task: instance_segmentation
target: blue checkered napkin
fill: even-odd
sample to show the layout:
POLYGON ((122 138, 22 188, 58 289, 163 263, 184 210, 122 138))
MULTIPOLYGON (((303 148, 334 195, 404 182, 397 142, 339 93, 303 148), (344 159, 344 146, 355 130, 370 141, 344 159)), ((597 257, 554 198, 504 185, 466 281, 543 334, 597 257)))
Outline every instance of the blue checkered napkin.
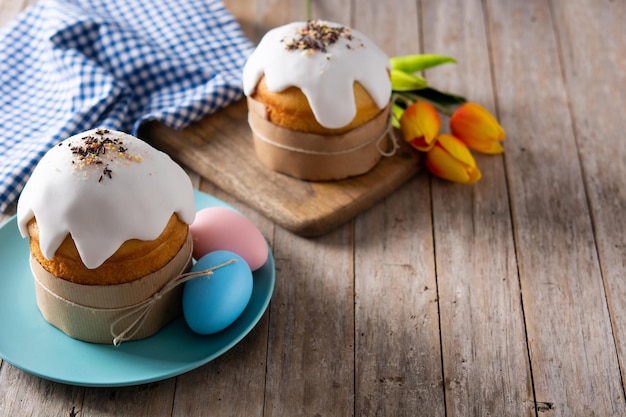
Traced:
POLYGON ((253 48, 232 16, 219 0, 176 0, 168 1, 122 0, 45 0, 26 10, 0 31, 0 211, 4 212, 16 199, 37 162, 57 142, 82 131, 101 126, 136 134, 141 123, 148 120, 157 120, 178 129, 237 100, 242 97, 241 73, 245 60, 253 48))

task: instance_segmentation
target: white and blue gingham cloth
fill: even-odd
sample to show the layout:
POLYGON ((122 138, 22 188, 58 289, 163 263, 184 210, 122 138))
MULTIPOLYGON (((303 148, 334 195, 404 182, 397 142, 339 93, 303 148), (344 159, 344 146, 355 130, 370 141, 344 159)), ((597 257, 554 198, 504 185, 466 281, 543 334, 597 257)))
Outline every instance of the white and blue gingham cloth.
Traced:
POLYGON ((141 123, 148 120, 158 120, 176 129, 180 128, 237 100, 242 97, 241 75, 243 66, 253 46, 243 34, 238 24, 219 0, 173 0, 169 1, 123 0, 45 0, 25 10, 6 26, 0 29, 0 211, 4 212, 15 201, 35 166, 45 152, 61 140, 99 125, 135 134, 141 123))

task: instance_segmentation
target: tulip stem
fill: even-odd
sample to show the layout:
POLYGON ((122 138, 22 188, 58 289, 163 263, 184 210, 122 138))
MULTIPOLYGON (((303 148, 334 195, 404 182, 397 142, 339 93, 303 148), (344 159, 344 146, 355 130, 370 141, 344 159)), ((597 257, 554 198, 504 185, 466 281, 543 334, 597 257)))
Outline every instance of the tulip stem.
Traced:
POLYGON ((307 21, 311 21, 312 20, 311 1, 312 0, 305 0, 305 7, 306 19, 307 21))

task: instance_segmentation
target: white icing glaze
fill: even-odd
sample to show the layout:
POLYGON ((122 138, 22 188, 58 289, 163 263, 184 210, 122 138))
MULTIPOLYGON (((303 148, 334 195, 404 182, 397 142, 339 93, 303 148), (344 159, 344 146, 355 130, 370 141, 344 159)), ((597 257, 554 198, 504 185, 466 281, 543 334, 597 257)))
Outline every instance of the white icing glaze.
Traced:
POLYGON ((192 184, 187 174, 170 157, 137 138, 121 132, 94 129, 67 139, 47 152, 36 167, 22 192, 18 202, 17 213, 18 226, 22 237, 28 236, 27 223, 35 216, 40 230, 40 245, 42 253, 49 260, 69 233, 75 242, 82 261, 90 269, 98 267, 107 259, 126 241, 131 239, 154 240, 161 234, 173 213, 186 223, 191 224, 195 217, 195 205, 192 184), (71 148, 87 148, 84 139, 89 136, 120 141, 96 156, 91 155, 82 159, 71 148))
MULTIPOLYGON (((306 27, 307 22, 294 22, 271 30, 267 32, 244 66, 243 75, 244 93, 249 96, 253 93, 263 73, 268 89, 273 92, 280 92, 291 86, 299 87, 306 97, 318 122, 326 128, 340 128, 350 123, 356 115, 356 104, 354 98, 353 85, 356 80, 366 89, 379 108, 383 109, 389 102, 391 91, 391 85, 388 72, 389 62, 388 56, 361 32, 351 29, 352 39, 340 37, 337 42, 329 46, 326 52, 306 50, 288 50, 286 43, 297 36, 300 28, 306 27)), ((322 22, 331 27, 341 27, 338 23, 322 22)))

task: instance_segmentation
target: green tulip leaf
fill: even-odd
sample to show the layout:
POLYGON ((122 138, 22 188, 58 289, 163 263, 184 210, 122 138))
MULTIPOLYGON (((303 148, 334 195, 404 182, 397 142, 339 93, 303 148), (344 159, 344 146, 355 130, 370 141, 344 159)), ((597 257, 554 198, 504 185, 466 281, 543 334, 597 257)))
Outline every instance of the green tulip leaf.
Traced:
POLYGON ((395 91, 408 91, 419 90, 427 87, 428 85, 427 81, 423 77, 406 73, 401 71, 391 70, 391 79, 392 89, 395 91))
POLYGON ((456 63, 455 59, 451 57, 441 55, 429 54, 414 54, 410 55, 397 56, 390 58, 390 63, 392 70, 400 71, 411 74, 444 64, 449 63, 456 63))
POLYGON ((410 103, 420 100, 424 100, 433 104, 438 111, 449 116, 454 112, 455 108, 467 102, 464 97, 450 93, 441 91, 431 87, 426 87, 426 88, 410 91, 395 91, 392 95, 393 104, 400 107, 401 109, 405 109, 410 103))
POLYGON ((444 92, 431 87, 428 88, 420 89, 413 92, 413 93, 422 98, 447 108, 460 105, 468 101, 462 96, 453 94, 448 92, 444 92))

